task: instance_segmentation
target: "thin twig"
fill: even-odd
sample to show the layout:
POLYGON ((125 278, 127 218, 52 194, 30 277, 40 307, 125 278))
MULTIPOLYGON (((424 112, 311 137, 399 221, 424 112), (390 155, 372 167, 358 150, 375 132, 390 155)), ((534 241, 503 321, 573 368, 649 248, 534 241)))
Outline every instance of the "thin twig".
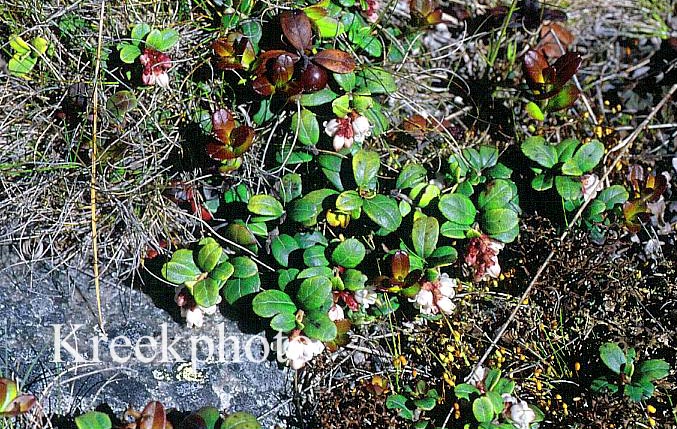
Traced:
MULTIPOLYGON (((558 245, 553 248, 539 268, 508 318, 504 323, 481 358, 475 365, 465 381, 467 382, 471 375, 475 373, 476 369, 482 365, 493 351, 516 316, 521 306, 529 296, 534 286, 538 281, 540 277, 549 264, 556 252, 558 248, 571 231, 573 226, 581 216, 583 212, 592 199, 587 199, 578 210, 572 220, 562 234, 558 241, 558 245)), ((677 90, 677 84, 674 84, 665 96, 654 108, 644 121, 636 128, 634 132, 621 142, 619 146, 620 151, 611 164, 607 167, 605 172, 601 179, 602 182, 607 179, 611 172, 643 130, 653 118, 668 101, 677 90)), ((451 416, 451 410, 446 418, 442 428, 446 428, 446 425, 451 416)))
POLYGON ((101 300, 98 249, 97 220, 97 206, 96 202, 97 194, 96 190, 97 172, 97 148, 98 118, 98 79, 100 71, 101 59, 103 40, 103 25, 105 6, 105 0, 101 0, 98 35, 97 50, 97 55, 93 80, 93 111, 91 149, 91 174, 90 191, 91 225, 94 279, 98 316, 98 322, 101 332, 105 334, 101 300))

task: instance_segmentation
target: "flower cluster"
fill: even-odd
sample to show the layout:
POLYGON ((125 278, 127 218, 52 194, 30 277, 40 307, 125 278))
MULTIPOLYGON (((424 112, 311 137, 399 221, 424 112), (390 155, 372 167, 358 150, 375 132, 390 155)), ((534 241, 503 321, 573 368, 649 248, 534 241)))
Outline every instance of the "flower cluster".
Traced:
POLYGON ((534 411, 527 402, 516 398, 509 394, 503 394, 502 396, 505 408, 504 409, 504 417, 509 418, 518 429, 529 429, 531 424, 535 420, 536 416, 534 411))
POLYGON ((366 18, 367 21, 371 23, 376 23, 379 19, 380 0, 366 0, 367 8, 362 11, 362 15, 366 18))
POLYGON ((465 258, 465 262, 474 270, 474 281, 481 281, 491 278, 497 278, 500 274, 501 270, 498 259, 498 253, 503 249, 504 244, 483 234, 479 237, 472 238, 469 242, 465 258))
POLYGON ((316 356, 322 353, 324 349, 323 343, 317 340, 313 340, 305 336, 300 334, 298 330, 292 332, 289 338, 285 338, 282 342, 282 350, 289 366, 293 369, 297 370, 301 368, 316 356))
POLYGON ((363 143, 366 138, 371 135, 371 125, 368 119, 364 116, 353 113, 343 118, 336 118, 324 123, 325 132, 328 136, 333 137, 333 147, 337 152, 344 148, 350 148, 354 142, 363 143))
POLYGON ((581 177, 582 191, 583 196, 585 201, 591 200, 596 197, 598 192, 603 188, 603 184, 597 175, 593 174, 589 174, 581 177))
POLYGON ((195 327, 196 328, 201 328, 204 322, 204 314, 213 315, 216 311, 221 299, 219 295, 219 302, 212 306, 206 307, 199 306, 186 288, 177 288, 177 290, 174 298, 176 303, 180 308, 181 314, 182 317, 186 318, 186 323, 189 328, 195 327))
POLYGON ((363 306, 365 310, 371 305, 375 304, 377 300, 377 294, 374 288, 364 288, 354 292, 354 297, 355 301, 363 306))
POLYGON ((152 86, 156 84, 166 89, 169 85, 169 77, 167 72, 171 67, 171 60, 168 55, 150 48, 145 48, 139 59, 144 68, 142 74, 142 80, 144 84, 152 86))
POLYGON ((427 281, 422 284, 421 288, 414 298, 410 298, 409 301, 414 303, 414 305, 422 314, 431 315, 437 314, 440 312, 446 314, 451 314, 455 307, 451 300, 455 295, 455 289, 457 285, 456 280, 451 278, 444 272, 439 278, 432 282, 427 281))

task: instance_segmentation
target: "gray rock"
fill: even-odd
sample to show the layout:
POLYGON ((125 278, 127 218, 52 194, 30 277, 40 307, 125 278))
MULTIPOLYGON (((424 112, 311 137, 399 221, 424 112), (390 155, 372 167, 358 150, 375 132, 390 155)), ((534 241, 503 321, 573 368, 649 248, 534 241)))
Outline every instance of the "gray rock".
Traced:
POLYGON ((252 341, 251 354, 257 359, 263 356, 262 333, 242 332, 252 330, 245 321, 225 317, 219 313, 206 317, 205 324, 199 331, 186 328, 173 301, 173 289, 159 284, 146 284, 142 290, 110 281, 102 283, 102 303, 106 335, 102 336, 97 324, 96 295, 91 277, 83 273, 55 269, 45 262, 22 263, 5 247, 0 247, 0 283, 6 292, 0 303, 0 373, 5 376, 16 376, 23 380, 23 390, 35 394, 48 412, 67 414, 77 410, 88 410, 105 403, 118 413, 130 406, 140 410, 150 400, 159 400, 167 407, 187 412, 210 404, 226 412, 248 411, 258 416, 269 413, 263 422, 268 428, 281 421, 289 411, 286 407, 270 412, 289 398, 290 376, 272 357, 259 363, 248 361, 245 353, 247 341, 252 341), (117 336, 120 344, 127 339, 132 344, 139 344, 140 357, 129 347, 110 348, 117 336), (168 345, 177 340, 173 348, 182 362, 168 350, 164 357, 161 351, 164 336, 168 345), (147 347, 153 340, 157 343, 155 360, 144 364, 140 359, 151 356, 153 350, 147 347), (214 355, 207 360, 209 338, 213 342, 214 355), (239 363, 234 358, 236 340, 240 344, 239 363), (198 358, 194 369, 190 361, 194 349, 198 358), (115 352, 122 357, 131 355, 127 363, 115 358, 115 352), (97 350, 93 339, 101 338, 98 347, 98 363, 95 358, 97 350), (62 362, 54 361, 59 349, 62 362), (219 334, 224 338, 220 345, 219 334))

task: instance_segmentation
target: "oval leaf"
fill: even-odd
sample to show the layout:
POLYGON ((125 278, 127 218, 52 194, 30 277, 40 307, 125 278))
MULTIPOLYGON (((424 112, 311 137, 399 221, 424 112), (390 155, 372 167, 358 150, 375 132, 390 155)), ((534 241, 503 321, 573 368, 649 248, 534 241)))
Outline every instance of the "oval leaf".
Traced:
POLYGON ((266 318, 272 317, 281 314, 293 314, 297 311, 297 307, 288 295, 282 291, 273 289, 260 292, 260 293, 255 296, 252 302, 253 310, 258 316, 266 318))
POLYGON ((308 146, 316 144, 319 140, 320 131, 318 122, 315 114, 306 109, 302 109, 299 116, 298 112, 292 116, 291 131, 295 134, 298 130, 298 138, 301 143, 308 146))
POLYGON ((313 62, 335 73, 343 74, 352 72, 355 68, 355 63, 351 55, 343 51, 335 49, 326 49, 321 51, 313 58, 313 62))
POLYGON ((283 214, 284 210, 280 202, 272 196, 264 194, 256 195, 251 197, 247 205, 248 210, 253 213, 262 216, 269 216, 273 218, 278 218, 283 214))
POLYGON ((244 412, 236 412, 226 417, 221 425, 221 429, 262 429, 261 425, 252 414, 244 412))
POLYGON ((551 145, 541 136, 533 136, 528 138, 522 143, 521 148, 522 152, 530 159, 536 162, 546 168, 550 168, 558 162, 557 152, 555 148, 551 145))
POLYGON ((439 210, 447 219, 453 223, 461 225, 470 225, 474 222, 477 211, 471 200, 467 196, 460 194, 448 194, 441 197, 438 206, 439 210))
POLYGON ((326 313, 319 311, 312 311, 306 315, 303 321, 305 327, 303 331, 309 338, 315 339, 324 342, 326 342, 334 340, 337 334, 337 326, 331 321, 326 313))
POLYGON ((328 277, 322 276, 317 276, 305 279, 304 279, 299 288, 297 295, 297 299, 305 310, 315 310, 331 303, 332 297, 332 284, 328 277))
POLYGON ((412 238, 414 249, 418 256, 425 259, 432 254, 436 247, 439 235, 439 225, 437 219, 431 216, 423 216, 425 217, 420 217, 414 222, 412 230, 412 238))
POLYGON ((364 258, 366 250, 363 244, 358 240, 354 238, 349 238, 337 245, 332 254, 332 261, 337 265, 346 268, 355 268, 364 258))
POLYGON ((300 52, 302 52, 310 48, 312 44, 312 28, 310 20, 304 12, 299 10, 293 10, 280 13, 280 22, 283 33, 292 46, 300 52))
POLYGON ((378 194, 374 198, 363 200, 363 210, 372 221, 387 231, 395 231, 401 224, 402 218, 398 208, 398 204, 392 199, 384 195, 378 194))

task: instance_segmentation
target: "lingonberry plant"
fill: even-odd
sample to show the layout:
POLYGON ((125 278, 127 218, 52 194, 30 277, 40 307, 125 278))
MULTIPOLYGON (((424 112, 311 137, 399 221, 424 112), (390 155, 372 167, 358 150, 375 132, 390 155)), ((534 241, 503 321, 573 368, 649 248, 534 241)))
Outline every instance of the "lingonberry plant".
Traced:
MULTIPOLYGON (((164 88, 168 87, 169 83, 169 76, 167 72, 171 67, 171 59, 168 53, 179 41, 179 35, 177 31, 170 28, 161 30, 159 29, 152 29, 147 23, 136 24, 132 29, 130 41, 121 42, 117 46, 121 61, 127 64, 133 64, 138 59, 143 67, 141 78, 143 83, 150 86, 157 85, 164 88)), ((131 73, 128 73, 128 77, 131 77, 131 73)))

